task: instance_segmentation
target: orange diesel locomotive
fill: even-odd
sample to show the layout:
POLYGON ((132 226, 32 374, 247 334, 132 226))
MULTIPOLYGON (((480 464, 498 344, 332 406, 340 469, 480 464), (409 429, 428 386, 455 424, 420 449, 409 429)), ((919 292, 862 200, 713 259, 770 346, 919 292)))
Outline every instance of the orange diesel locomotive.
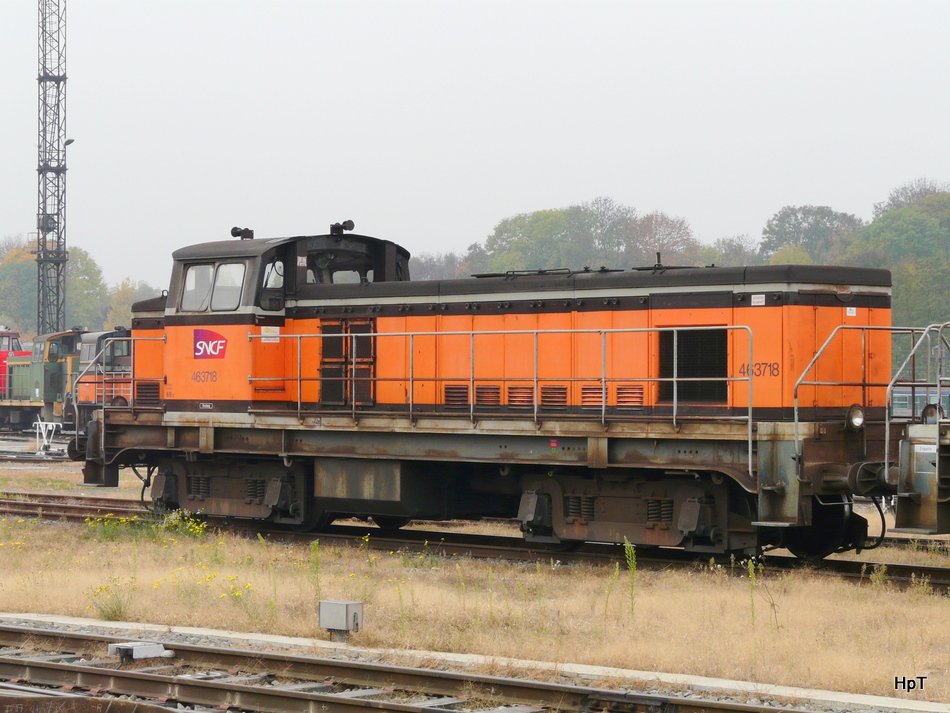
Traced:
POLYGON ((922 463, 945 458, 946 444, 891 418, 890 276, 886 270, 819 266, 786 266, 519 271, 454 280, 414 282, 409 279, 409 252, 392 242, 349 233, 350 221, 324 235, 255 240, 250 230, 231 231, 242 239, 198 244, 176 251, 168 295, 134 305, 132 327, 132 397, 127 404, 105 404, 94 413, 79 451, 87 484, 116 485, 120 466, 144 470, 156 506, 314 528, 346 515, 371 516, 381 527, 396 528, 411 520, 516 516, 528 540, 551 543, 592 540, 681 547, 700 552, 755 551, 767 544, 785 545, 804 557, 864 546, 868 522, 852 510, 852 495, 900 495, 898 525, 931 531, 948 530, 947 478, 922 463))

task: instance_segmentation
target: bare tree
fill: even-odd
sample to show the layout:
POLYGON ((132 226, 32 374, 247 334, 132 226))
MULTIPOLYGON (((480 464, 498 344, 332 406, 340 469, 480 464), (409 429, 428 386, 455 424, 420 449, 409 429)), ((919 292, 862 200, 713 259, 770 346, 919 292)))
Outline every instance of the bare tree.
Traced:
POLYGON ((424 253, 412 256, 410 263, 410 274, 413 280, 433 280, 450 279, 463 276, 462 258, 455 253, 450 252, 441 254, 424 253))
POLYGON ((873 211, 875 219, 890 210, 915 204, 924 198, 937 193, 950 192, 950 183, 943 183, 927 178, 917 178, 892 190, 885 201, 875 203, 873 211))
POLYGON ((636 221, 633 231, 632 240, 627 247, 627 257, 643 264, 655 262, 657 252, 661 253, 661 259, 668 263, 673 259, 682 262, 694 262, 698 260, 701 247, 699 243, 693 236, 691 228, 685 219, 671 216, 659 211, 655 211, 641 217, 636 221))
POLYGON ((702 254, 704 262, 726 267, 751 265, 760 264, 759 247, 758 242, 748 235, 743 234, 719 238, 710 246, 703 248, 702 254))

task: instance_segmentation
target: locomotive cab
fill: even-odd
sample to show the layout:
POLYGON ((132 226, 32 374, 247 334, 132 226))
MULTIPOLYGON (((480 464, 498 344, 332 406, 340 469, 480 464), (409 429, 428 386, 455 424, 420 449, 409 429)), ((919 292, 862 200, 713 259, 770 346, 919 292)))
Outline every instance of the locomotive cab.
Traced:
POLYGON ((84 332, 79 327, 71 330, 36 336, 33 341, 32 353, 27 357, 9 359, 13 398, 34 402, 38 412, 37 416, 40 421, 65 423, 72 420, 72 386, 77 372, 80 336, 84 332))
POLYGON ((392 242, 363 235, 346 234, 335 224, 328 235, 260 240, 253 239, 204 243, 176 251, 167 304, 172 314, 246 312, 257 309, 272 312, 283 311, 287 300, 312 296, 325 286, 344 285, 367 285, 377 283, 409 280, 409 252, 392 242))

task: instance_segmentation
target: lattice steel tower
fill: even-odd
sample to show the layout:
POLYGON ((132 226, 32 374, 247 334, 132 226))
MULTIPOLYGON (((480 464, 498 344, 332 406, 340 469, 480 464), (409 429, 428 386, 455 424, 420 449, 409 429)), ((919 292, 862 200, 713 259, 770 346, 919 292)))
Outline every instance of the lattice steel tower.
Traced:
POLYGON ((65 322, 65 272, 68 255, 65 240, 65 193, 66 157, 65 110, 66 86, 65 39, 66 35, 66 0, 38 0, 39 33, 38 108, 38 195, 36 260, 38 264, 37 323, 38 334, 64 330, 65 322))

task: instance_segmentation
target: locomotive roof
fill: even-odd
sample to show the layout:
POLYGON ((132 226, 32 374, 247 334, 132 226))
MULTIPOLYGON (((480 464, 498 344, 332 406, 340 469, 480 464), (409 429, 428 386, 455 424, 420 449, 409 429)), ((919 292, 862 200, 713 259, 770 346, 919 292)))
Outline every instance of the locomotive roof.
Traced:
MULTIPOLYGON (((439 281, 441 293, 490 292, 505 291, 520 283, 529 283, 541 289, 558 289, 567 282, 607 285, 616 284, 651 286, 721 285, 768 283, 811 283, 891 287, 891 276, 889 270, 877 268, 823 265, 761 265, 730 267, 686 267, 626 268, 618 271, 576 270, 517 271, 509 273, 435 281, 386 282, 376 286, 381 289, 413 292, 422 284, 432 285, 439 281)), ((371 245, 393 244, 404 257, 409 258, 408 250, 390 241, 354 233, 252 239, 235 239, 200 243, 177 249, 172 255, 176 261, 259 257, 273 248, 299 241, 319 239, 355 241, 371 245)), ((346 292, 361 286, 333 285, 323 289, 346 292)))
MULTIPOLYGON (((876 268, 824 265, 760 265, 754 266, 681 268, 664 270, 635 270, 633 274, 638 275, 643 285, 667 285, 761 283, 808 283, 861 285, 891 287, 891 275, 889 270, 876 268)), ((577 278, 582 279, 599 274, 592 272, 574 273, 577 278)), ((629 276, 631 272, 610 274, 625 274, 629 276)))
MULTIPOLYGON (((222 258, 258 257, 275 247, 289 243, 317 238, 325 238, 329 240, 353 240, 371 245, 376 244, 380 245, 393 242, 373 237, 350 233, 344 234, 328 234, 308 236, 304 235, 299 236, 243 240, 237 239, 207 242, 186 246, 173 252, 173 259, 178 260, 213 259, 222 258)), ((406 258, 410 257, 408 251, 396 244, 397 248, 406 258)))

